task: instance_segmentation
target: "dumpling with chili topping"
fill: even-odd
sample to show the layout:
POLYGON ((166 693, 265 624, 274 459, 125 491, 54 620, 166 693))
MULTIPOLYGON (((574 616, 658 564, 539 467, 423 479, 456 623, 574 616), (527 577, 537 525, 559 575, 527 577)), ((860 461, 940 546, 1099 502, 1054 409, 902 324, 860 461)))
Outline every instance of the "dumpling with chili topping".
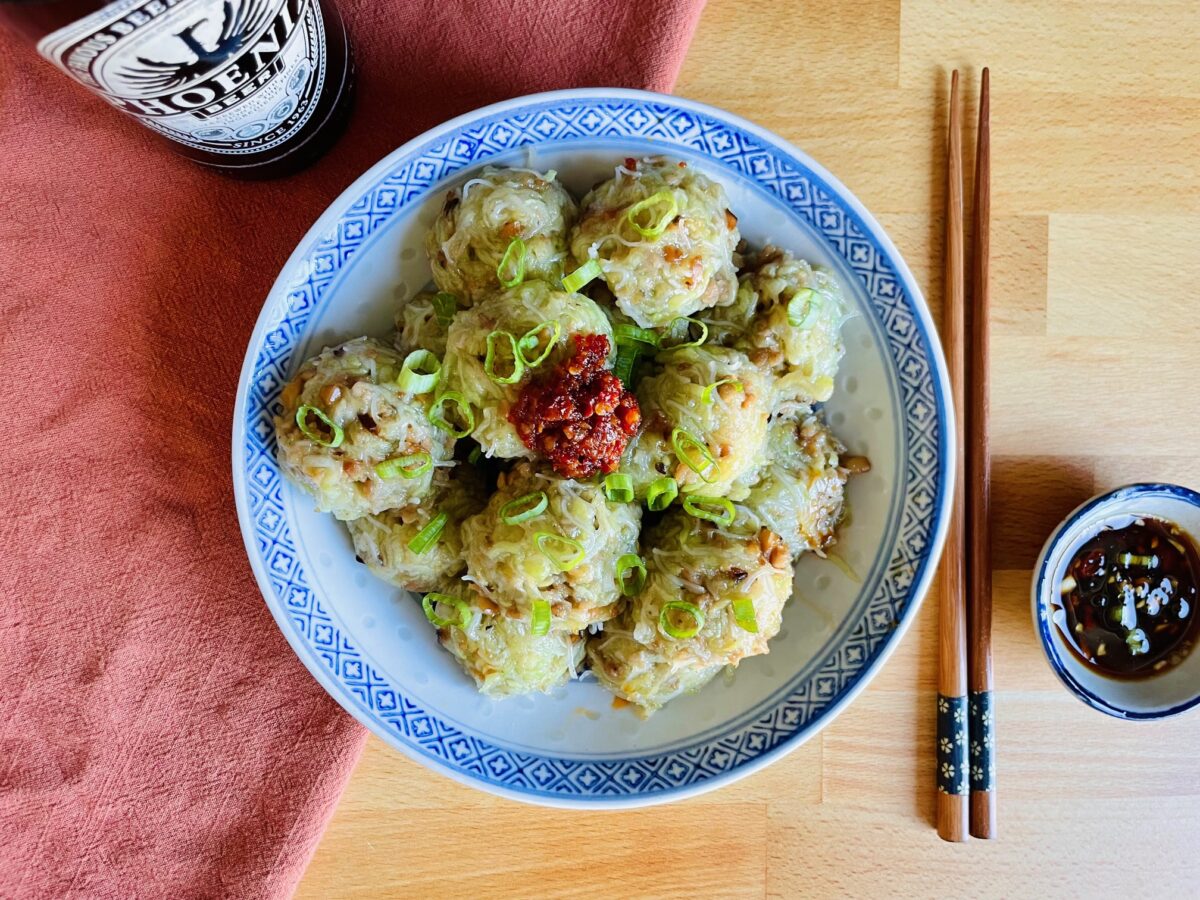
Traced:
POLYGON ((576 631, 614 616, 622 596, 617 578, 618 561, 624 555, 636 552, 642 512, 638 504, 609 502, 601 485, 561 478, 524 461, 500 476, 498 487, 484 511, 463 522, 462 539, 467 567, 467 580, 504 615, 530 620, 538 603, 547 603, 554 629, 576 631))
POLYGON ((684 347, 658 354, 659 371, 640 379, 636 390, 644 426, 637 438, 629 444, 620 469, 630 475, 638 496, 643 498, 653 482, 665 478, 674 478, 679 492, 739 499, 748 487, 748 480, 760 463, 773 401, 772 376, 763 373, 739 350, 713 346, 684 347))
POLYGON ((541 633, 527 620, 490 612, 478 596, 460 584, 439 593, 427 594, 424 601, 432 618, 443 623, 438 628, 439 641, 475 682, 480 692, 495 699, 533 693, 546 693, 576 677, 584 657, 585 643, 582 634, 558 630, 541 633))
POLYGON ((486 505, 486 493, 482 478, 474 466, 459 463, 451 467, 441 467, 435 470, 434 489, 421 503, 355 519, 348 522, 357 558, 377 576, 399 587, 415 591, 429 591, 465 570, 460 528, 464 519, 480 511, 486 505))
POLYGON ((528 169, 487 167, 448 193, 442 208, 426 237, 426 249, 437 288, 455 295, 467 307, 503 287, 498 271, 502 265, 504 278, 556 281, 562 277, 567 253, 567 235, 577 216, 576 202, 551 173, 542 174, 528 169))
POLYGON ((486 299, 472 308, 458 311, 449 327, 441 391, 456 393, 446 415, 463 415, 462 403, 471 408, 465 418, 475 420, 471 434, 486 455, 505 458, 531 458, 536 455, 523 442, 515 426, 509 420, 509 412, 518 399, 523 385, 531 379, 549 371, 573 352, 573 337, 585 334, 603 335, 609 342, 611 356, 612 334, 608 319, 594 302, 583 296, 558 290, 542 281, 528 282, 486 299))
POLYGON ((284 474, 316 499, 318 509, 346 521, 418 503, 432 491, 434 469, 450 459, 454 443, 447 433, 434 427, 427 418, 431 394, 413 395, 403 392, 397 382, 403 362, 396 352, 373 339, 363 337, 327 349, 305 362, 281 394, 282 410, 275 420, 279 464, 284 474))
MULTIPOLYGON (((768 436, 768 460, 744 501, 738 505, 738 526, 766 527, 781 535, 793 557, 807 550, 821 551, 834 542, 836 529, 843 516, 845 486, 849 472, 841 457, 845 449, 821 419, 805 404, 789 403, 782 406, 770 425, 768 436)), ((861 472, 870 466, 861 457, 849 461, 861 472)))
POLYGON ((619 614, 588 641, 590 669, 606 689, 641 708, 648 715, 679 695, 698 690, 726 666, 736 666, 743 658, 768 653, 768 641, 780 631, 783 607, 791 596, 793 573, 790 556, 779 536, 766 528, 741 536, 675 509, 645 535, 647 576, 644 587, 619 614))
POLYGON ((756 364, 780 375, 779 396, 811 403, 828 400, 833 392, 835 375, 845 350, 840 331, 848 315, 840 285, 830 273, 775 247, 768 247, 749 261, 740 279, 736 300, 731 306, 711 311, 701 318, 711 325, 715 341, 744 350, 756 364))
POLYGON ((677 317, 688 316, 702 309, 726 305, 733 302, 738 284, 733 255, 741 236, 723 186, 685 164, 659 156, 638 161, 630 159, 616 168, 614 177, 594 188, 584 198, 579 222, 571 235, 571 252, 579 266, 595 260, 620 309, 643 327, 664 327, 677 317))

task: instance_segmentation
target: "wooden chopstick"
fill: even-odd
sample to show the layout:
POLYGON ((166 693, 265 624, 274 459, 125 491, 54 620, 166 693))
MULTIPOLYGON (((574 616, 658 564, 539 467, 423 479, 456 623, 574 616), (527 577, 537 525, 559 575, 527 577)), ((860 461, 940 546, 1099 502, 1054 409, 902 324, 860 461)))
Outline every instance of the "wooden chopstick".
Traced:
POLYGON ((946 207, 944 329, 942 337, 949 373, 955 418, 954 444, 956 473, 949 528, 941 565, 941 592, 939 600, 939 657, 937 735, 937 827, 939 835, 946 841, 964 841, 968 836, 966 666, 964 488, 964 302, 963 189, 959 72, 952 73, 950 100, 946 207))
POLYGON ((992 615, 990 531, 989 364, 990 166, 990 118, 989 71, 984 67, 981 79, 974 193, 973 300, 970 311, 970 393, 968 416, 971 444, 967 470, 970 494, 967 517, 968 553, 968 662, 970 766, 970 835, 981 838, 995 838, 996 816, 994 785, 994 733, 991 635, 992 615))

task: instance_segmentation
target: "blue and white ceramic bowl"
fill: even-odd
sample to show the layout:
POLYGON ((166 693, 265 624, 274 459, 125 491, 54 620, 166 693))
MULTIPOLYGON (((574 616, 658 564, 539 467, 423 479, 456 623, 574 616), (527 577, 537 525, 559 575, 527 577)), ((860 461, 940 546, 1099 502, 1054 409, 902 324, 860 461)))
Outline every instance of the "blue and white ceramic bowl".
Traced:
POLYGON ((1182 486, 1158 483, 1132 484, 1093 498, 1075 509, 1048 538, 1035 567, 1031 596, 1034 625, 1051 669, 1079 699, 1096 709, 1116 717, 1131 720, 1154 720, 1176 715, 1200 704, 1200 650, 1190 653, 1180 665, 1149 679, 1129 680, 1106 677, 1084 664, 1068 643, 1066 617, 1059 589, 1076 550, 1104 527, 1121 528, 1146 515, 1173 522, 1194 538, 1200 538, 1200 494, 1182 486))
POLYGON ((469 785, 518 799, 567 806, 632 806, 689 796, 752 772, 794 748, 830 721, 867 683, 910 625, 930 580, 943 541, 952 476, 947 378, 935 331, 917 285, 891 242, 861 204, 824 169, 781 139, 733 115, 686 100, 634 91, 576 90, 519 98, 457 118, 401 147, 361 177, 318 220, 284 267, 265 305, 249 346, 236 405, 233 441, 234 485, 247 551, 266 601, 296 653, 333 697, 381 738, 416 760, 469 785), (394 308, 430 279, 421 243, 447 186, 486 162, 552 168, 579 194, 611 172, 616 160, 652 153, 675 155, 725 183, 745 236, 753 242, 773 241, 836 271, 857 314, 845 327, 847 354, 826 416, 854 453, 869 455, 873 471, 850 482, 851 523, 842 530, 838 551, 853 574, 811 555, 797 565, 796 592, 770 654, 743 662, 735 676, 673 703, 647 721, 613 705, 594 681, 575 682, 548 696, 496 701, 481 696, 437 643, 417 604, 357 566, 345 529, 282 479, 275 459, 272 421, 282 388, 306 357, 349 336, 389 333, 394 308))

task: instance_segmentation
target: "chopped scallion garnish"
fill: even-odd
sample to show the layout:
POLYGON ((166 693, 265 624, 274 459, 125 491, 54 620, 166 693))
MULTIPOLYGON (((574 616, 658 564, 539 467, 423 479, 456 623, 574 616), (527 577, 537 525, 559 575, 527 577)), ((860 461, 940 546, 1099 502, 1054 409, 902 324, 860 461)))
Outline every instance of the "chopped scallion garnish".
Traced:
POLYGON ((466 629, 470 623, 470 608, 464 601, 456 597, 442 593, 432 592, 424 595, 422 599, 422 607, 427 619, 437 627, 456 626, 466 629), (457 614, 457 618, 446 618, 439 615, 436 608, 439 604, 453 608, 457 614))
POLYGON ((687 495, 682 503, 686 512, 695 517, 716 523, 723 526, 728 526, 734 521, 735 511, 732 502, 726 498, 719 498, 691 495, 687 495))
POLYGON ((702 394, 702 402, 706 404, 712 404, 717 394, 720 387, 727 384, 731 385, 731 389, 737 391, 744 391, 744 387, 742 383, 731 377, 724 377, 704 387, 702 394))
POLYGON ((753 600, 747 595, 742 594, 734 597, 732 601, 732 606, 736 623, 745 631, 752 633, 758 633, 758 625, 753 600))
POLYGON ((701 320, 691 317, 675 317, 668 327, 666 334, 660 338, 659 345, 661 350, 675 350, 703 345, 707 340, 709 333, 708 325, 701 320), (691 337, 693 325, 699 329, 699 336, 695 338, 691 337), (678 338, 683 338, 677 343, 668 343, 678 338))
POLYGON ((483 455, 480 447, 477 444, 470 452, 467 459, 468 463, 472 465, 479 465, 483 455))
POLYGON ((449 391, 438 396, 430 407, 427 417, 429 421, 437 427, 447 432, 456 439, 466 437, 475 429, 475 416, 470 404, 462 394, 456 391, 449 391), (459 415, 463 422, 463 428, 458 428, 446 418, 442 408, 448 403, 454 404, 458 409, 459 415))
POLYGON ((402 392, 415 395, 429 392, 435 387, 439 380, 441 372, 441 364, 435 354, 425 349, 419 349, 411 352, 406 356, 397 380, 397 384, 402 392))
POLYGON ((646 501, 648 509, 652 511, 661 511, 669 507, 678 494, 678 485, 672 477, 662 477, 651 483, 647 490, 646 501))
POLYGON ((409 550, 418 555, 424 554, 436 543, 448 522, 449 516, 444 512, 438 512, 407 544, 409 550))
POLYGON ((678 203, 672 190, 664 189, 630 206, 626 213, 626 219, 632 228, 643 237, 656 239, 662 235, 678 213, 678 203))
POLYGON ((494 382, 505 385, 517 383, 523 376, 526 363, 519 350, 517 340, 510 332, 497 330, 489 333, 486 339, 486 354, 484 364, 484 372, 494 382), (502 347, 507 344, 511 369, 506 375, 496 370, 501 354, 497 352, 496 341, 502 342, 502 347))
POLYGON ((818 292, 810 288, 804 288, 797 291, 789 301, 787 305, 787 316, 789 325, 796 327, 806 327, 812 323, 821 305, 821 298, 818 292))
POLYGON ((671 441, 677 459, 698 475, 705 483, 712 484, 719 480, 720 471, 715 458, 707 446, 687 430, 677 427, 672 430, 671 441))
POLYGON ((602 276, 602 270, 597 259, 589 259, 584 264, 568 275, 562 278, 562 285, 565 291, 573 293, 577 292, 591 281, 602 276))
POLYGON ((539 490, 507 502, 500 508, 500 518, 505 524, 514 525, 528 520, 542 514, 548 506, 548 497, 545 492, 539 490))
POLYGON ((527 249, 525 242, 519 237, 512 240, 506 249, 497 267, 497 277, 502 286, 506 288, 512 288, 521 284, 525 276, 527 249))
POLYGON ((654 331, 633 325, 623 323, 616 325, 613 329, 614 337, 618 346, 633 343, 643 343, 657 348, 659 341, 658 335, 654 331))
POLYGON ((638 345, 634 343, 628 344, 618 344, 617 353, 613 366, 613 372, 627 390, 633 388, 632 379, 635 364, 639 355, 638 345))
POLYGON ((688 639, 698 634, 705 622, 705 616, 699 607, 689 602, 680 600, 673 600, 664 603, 660 613, 659 622, 659 629, 667 636, 676 639, 688 639), (677 624, 676 620, 681 616, 676 614, 681 614, 685 619, 685 624, 677 624))
POLYGON ((627 553, 618 558, 616 576, 621 593, 625 596, 634 596, 640 593, 645 583, 647 576, 647 570, 644 560, 635 553, 627 553))
POLYGON ((337 448, 343 443, 345 431, 317 406, 303 405, 298 408, 295 418, 296 424, 304 435, 319 445, 331 448, 337 448), (309 415, 314 416, 330 430, 331 434, 328 438, 309 427, 307 420, 309 415))
POLYGON ((536 368, 546 360, 560 339, 563 328, 558 320, 550 320, 539 324, 522 336, 517 343, 517 348, 527 368, 536 368), (548 331, 548 335, 542 334, 548 331))
POLYGON ((551 608, 549 602, 543 599, 535 599, 532 604, 531 623, 531 634, 537 636, 545 635, 549 632, 551 624, 551 608))
POLYGON ((625 473, 615 472, 606 476, 604 482, 604 489, 607 499, 612 502, 625 503, 631 502, 634 498, 633 482, 631 476, 625 473))
POLYGON ((375 469, 376 474, 383 480, 392 480, 396 478, 413 479, 433 469, 433 461, 430 453, 422 451, 414 454, 388 459, 376 464, 375 469))
POLYGON ((436 318, 440 325, 444 328, 448 327, 457 310, 457 298, 453 294, 446 292, 439 292, 434 296, 432 303, 436 318))
POLYGON ((580 542, 556 533, 546 532, 536 532, 535 537, 535 543, 540 552, 561 572, 567 572, 579 565, 584 559, 586 554, 583 546, 580 542), (568 555, 562 548, 573 552, 568 555))

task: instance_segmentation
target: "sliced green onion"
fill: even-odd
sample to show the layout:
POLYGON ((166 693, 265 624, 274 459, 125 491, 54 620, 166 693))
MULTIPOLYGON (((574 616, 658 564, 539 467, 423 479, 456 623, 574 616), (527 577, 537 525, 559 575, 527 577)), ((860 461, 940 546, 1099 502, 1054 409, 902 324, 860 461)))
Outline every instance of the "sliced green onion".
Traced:
POLYGON ((732 606, 736 623, 744 630, 751 633, 757 633, 759 629, 752 598, 745 594, 735 596, 732 600, 732 606))
POLYGON ((422 607, 428 620, 437 627, 457 626, 465 629, 470 623, 470 609, 466 602, 456 597, 442 593, 432 592, 424 595, 422 599, 422 607), (457 619, 451 618, 443 618, 437 614, 436 609, 437 604, 453 607, 458 613, 457 619))
POLYGON ((407 544, 408 549, 418 555, 425 554, 437 541, 449 520, 448 513, 440 512, 423 527, 407 544))
POLYGON ((622 323, 615 326, 613 330, 615 340, 618 345, 634 343, 642 343, 657 347, 659 343, 659 337, 654 331, 636 326, 622 323))
POLYGON ((719 388, 723 385, 730 384, 735 391, 744 391, 744 387, 742 383, 731 377, 724 377, 706 386, 702 393, 702 402, 706 404, 712 404, 714 401, 714 396, 719 388))
POLYGON ((725 498, 718 498, 692 495, 688 495, 683 502, 683 506, 686 512, 695 517, 713 522, 726 527, 734 522, 735 512, 732 502, 725 498))
POLYGON ((302 433, 311 440, 320 445, 331 448, 338 448, 344 441, 344 430, 319 408, 308 405, 302 405, 297 410, 295 420, 302 433), (331 437, 328 439, 308 426, 307 419, 311 413, 331 431, 331 437))
POLYGON ((517 349, 527 368, 536 368, 546 360, 561 337, 562 327, 558 320, 550 320, 539 324, 522 336, 517 343, 517 349), (550 334, 544 345, 541 344, 542 332, 549 329, 550 334), (537 354, 531 358, 526 350, 537 350, 537 354))
POLYGON ((535 599, 532 604, 531 625, 531 634, 537 636, 545 635, 549 632, 551 623, 551 608, 548 601, 541 599, 535 599))
POLYGON ((552 532, 536 532, 535 537, 535 543, 537 547, 561 573, 575 568, 586 556, 585 550, 581 543, 573 539, 552 532), (554 550, 555 544, 567 548, 573 552, 570 556, 554 550))
POLYGON ((399 478, 412 479, 424 474, 433 468, 433 461, 431 455, 427 452, 422 451, 414 454, 388 459, 376 464, 374 468, 376 473, 381 479, 388 480, 399 478))
POLYGON ((699 633, 705 622, 705 616, 698 606, 686 601, 675 600, 664 603, 659 618, 659 627, 662 632, 671 638, 680 639, 688 639, 699 633), (691 622, 690 626, 677 626, 670 620, 673 612, 686 613, 690 618, 691 622))
POLYGON ((402 392, 410 394, 422 394, 431 391, 439 381, 441 372, 441 364, 436 355, 424 348, 413 351, 406 356, 396 383, 402 392))
POLYGON ((562 287, 568 292, 576 292, 596 278, 601 277, 603 272, 597 259, 589 259, 581 266, 576 269, 570 274, 562 278, 562 287))
POLYGON ((712 484, 719 480, 719 469, 716 460, 707 446, 694 435, 684 429, 676 427, 672 430, 671 440, 677 459, 698 475, 705 483, 712 484), (713 469, 718 470, 710 476, 709 472, 713 469))
POLYGON ((818 292, 809 288, 805 288, 798 291, 789 301, 787 305, 787 316, 789 325, 796 327, 805 327, 811 324, 821 306, 821 298, 818 292))
POLYGON ((692 317, 675 317, 668 327, 667 334, 659 340, 659 345, 662 350, 675 350, 684 348, 701 346, 707 341, 709 330, 707 323, 692 317), (679 330, 678 323, 684 323, 682 330, 682 337, 686 339, 678 343, 668 344, 666 340, 668 336, 672 336, 679 330), (692 325, 698 326, 700 330, 700 336, 695 339, 690 339, 692 325))
POLYGON ((472 449, 468 455, 468 463, 472 465, 478 465, 482 458, 482 452, 480 447, 477 445, 472 449))
POLYGON ((651 483, 647 490, 646 502, 648 508, 652 511, 661 511, 669 507, 678 494, 678 485, 672 477, 662 477, 651 483))
POLYGON ((1159 563, 1157 555, 1153 554, 1145 555, 1138 555, 1131 552, 1124 552, 1119 554, 1117 560, 1118 564, 1126 567, 1135 566, 1146 568, 1157 568, 1159 563))
POLYGON ((634 596, 640 593, 645 583, 647 576, 647 570, 644 560, 636 554, 628 553, 618 557, 616 576, 621 593, 625 596, 634 596))
POLYGON ((525 276, 527 249, 525 242, 519 237, 512 240, 506 249, 497 267, 497 277, 503 287, 512 288, 522 283, 525 276), (506 278, 505 272, 511 270, 512 276, 506 278))
POLYGON ((436 318, 439 323, 443 328, 448 327, 457 310, 457 298, 453 294, 446 292, 439 292, 434 296, 432 303, 436 318))
POLYGON ((548 499, 546 492, 540 490, 509 501, 500 508, 500 517, 505 524, 512 525, 526 521, 541 514, 547 509, 548 499))
POLYGON ((449 433, 456 439, 466 437, 475 429, 475 416, 470 404, 462 394, 456 391, 449 391, 438 396, 430 407, 427 417, 429 421, 437 427, 449 433), (445 416, 441 408, 447 403, 456 404, 465 426, 461 429, 456 428, 445 416))
POLYGON ((674 194, 671 190, 664 189, 632 205, 626 212, 626 219, 632 228, 641 236, 655 239, 661 236, 678 214, 678 204, 674 194))
POLYGON ((626 389, 631 389, 633 372, 639 353, 636 344, 618 344, 616 357, 613 367, 613 372, 626 389))
POLYGON ((606 476, 604 482, 604 489, 607 499, 612 502, 625 503, 631 502, 634 498, 633 482, 631 476, 625 473, 615 472, 606 476))
POLYGON ((489 333, 486 339, 486 354, 484 364, 484 371, 490 379, 499 384, 515 384, 523 377, 526 364, 518 348, 518 341, 510 332, 497 330, 489 333), (496 372, 497 354, 495 344, 497 340, 506 340, 510 349, 512 362, 512 369, 510 373, 504 376, 496 372))

